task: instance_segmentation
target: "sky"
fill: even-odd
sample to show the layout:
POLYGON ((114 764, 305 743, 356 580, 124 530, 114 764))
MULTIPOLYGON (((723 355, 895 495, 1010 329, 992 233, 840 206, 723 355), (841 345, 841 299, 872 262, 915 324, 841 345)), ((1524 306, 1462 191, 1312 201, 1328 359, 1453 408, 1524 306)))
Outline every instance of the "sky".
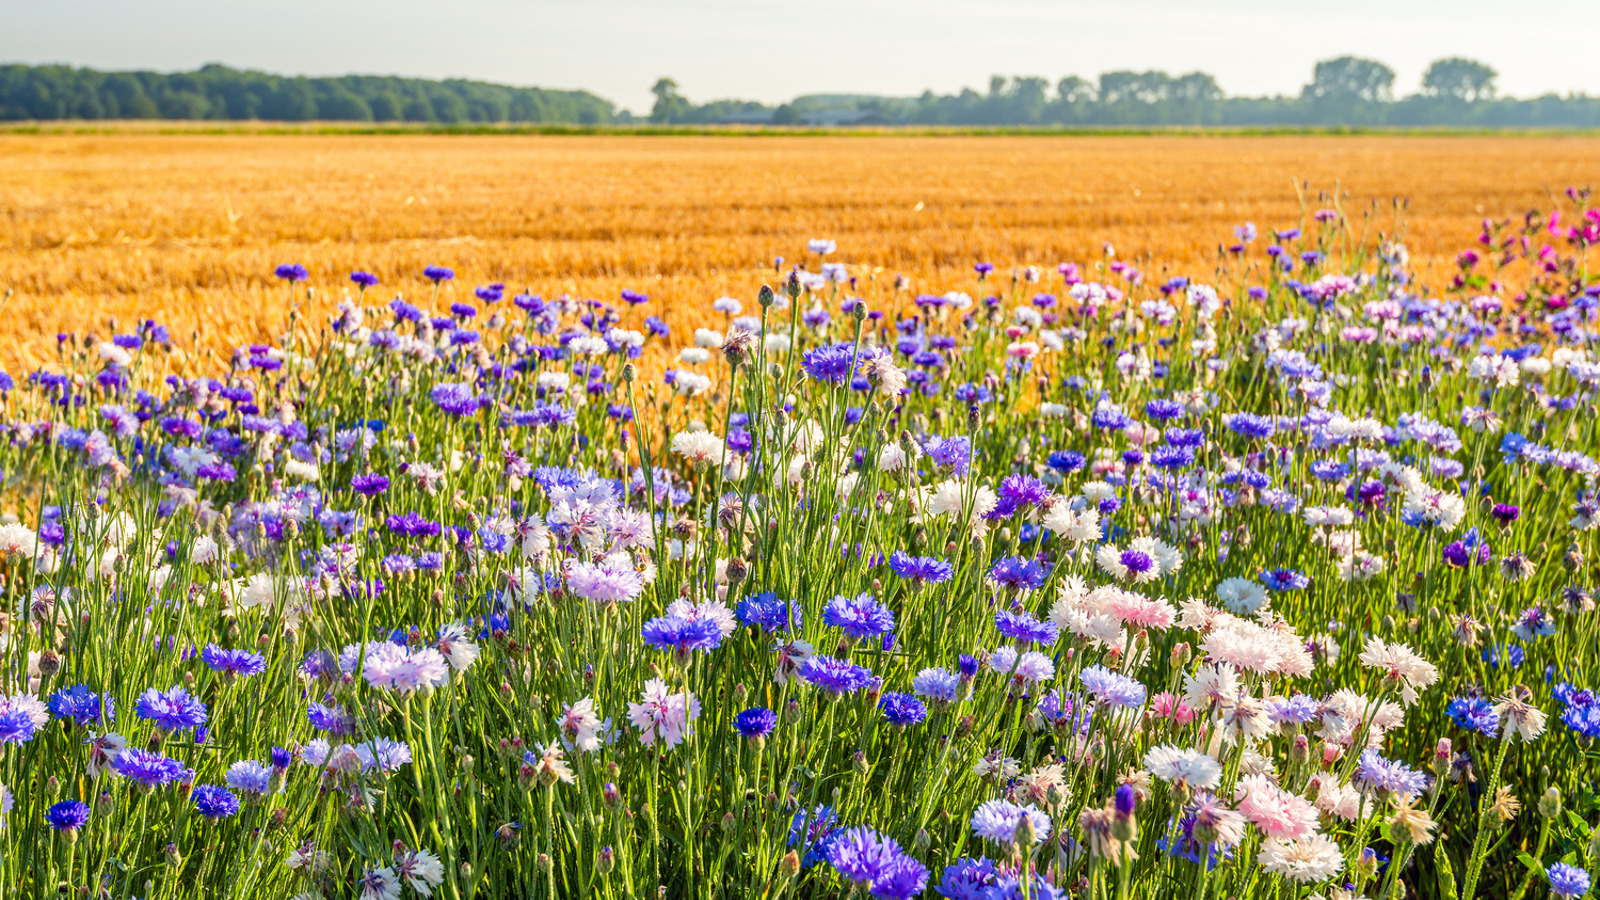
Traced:
POLYGON ((805 93, 867 93, 905 96, 986 88, 991 75, 1094 76, 1115 69, 1209 72, 1229 95, 1297 94, 1317 60, 1352 54, 1378 59, 1397 70, 1396 93, 1414 93, 1429 62, 1450 55, 1478 59, 1498 69, 1500 92, 1511 96, 1600 91, 1600 73, 1586 36, 1575 43, 1560 36, 1600 30, 1600 4, 1592 0, 1548 0, 1531 9, 1482 0, 1180 0, 816 0, 781 2, 766 0, 431 0, 5 0, 0 3, 0 62, 61 63, 111 69, 185 70, 210 62, 287 74, 330 75, 355 73, 468 78, 525 86, 587 89, 636 112, 649 110, 653 81, 670 75, 692 101, 735 98, 777 103, 805 93))

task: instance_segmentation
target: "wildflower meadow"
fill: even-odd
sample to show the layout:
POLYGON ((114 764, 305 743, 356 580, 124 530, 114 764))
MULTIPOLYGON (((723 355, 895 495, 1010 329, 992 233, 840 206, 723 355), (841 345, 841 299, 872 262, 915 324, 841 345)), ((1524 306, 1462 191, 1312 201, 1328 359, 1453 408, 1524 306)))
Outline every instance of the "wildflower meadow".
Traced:
POLYGON ((1114 252, 1044 268, 982 259, 950 284, 917 284, 857 265, 873 250, 821 238, 781 251, 762 286, 672 319, 642 290, 596 300, 470 280, 442 265, 317 285, 299 262, 278 265, 284 323, 278 339, 209 358, 173 352, 183 341, 156 320, 58 338, 54 363, 0 376, 0 648, 0 892, 13 897, 175 898, 1061 898, 1580 898, 1599 862, 1596 567, 1600 283, 1588 270, 1600 216, 1576 188, 1555 209, 1482 224, 1441 284, 1424 284, 1396 237, 1328 207, 1269 228, 1241 222, 1204 272, 1168 277, 1114 252), (346 297, 325 323, 300 312, 307 288, 346 297))

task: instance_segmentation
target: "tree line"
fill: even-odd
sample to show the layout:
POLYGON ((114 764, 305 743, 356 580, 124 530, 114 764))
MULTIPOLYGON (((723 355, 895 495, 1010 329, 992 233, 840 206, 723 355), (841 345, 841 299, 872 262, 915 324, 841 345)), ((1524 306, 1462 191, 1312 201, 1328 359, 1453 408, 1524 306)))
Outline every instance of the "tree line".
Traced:
POLYGON ((826 95, 805 96, 772 108, 748 101, 716 101, 698 106, 683 98, 671 78, 657 81, 651 120, 658 123, 710 123, 734 118, 753 122, 768 114, 773 124, 801 123, 821 109, 849 109, 876 112, 888 121, 906 124, 989 126, 1020 125, 1049 126, 1335 126, 1600 127, 1600 97, 1551 94, 1524 100, 1499 96, 1496 88, 1497 72, 1487 64, 1463 58, 1441 59, 1428 67, 1419 92, 1402 97, 1394 95, 1395 71, 1381 62, 1349 56, 1316 63, 1311 80, 1297 96, 1228 97, 1210 74, 1195 72, 1175 76, 1161 71, 1112 71, 1093 81, 1070 75, 1053 84, 1041 77, 992 77, 986 92, 969 88, 946 96, 928 91, 915 98, 826 95))
POLYGON ((401 122, 454 124, 503 122, 605 124, 618 119, 613 103, 587 92, 520 88, 466 80, 437 80, 375 76, 348 76, 325 78, 288 77, 209 64, 196 71, 170 74, 145 71, 109 72, 66 66, 0 65, 0 120, 127 119, 401 122))
MULTIPOLYGON (((861 95, 806 95, 779 106, 735 99, 691 103, 669 77, 658 80, 648 121, 659 124, 710 124, 728 122, 782 125, 851 121, 847 113, 860 113, 858 121, 913 125, 1002 126, 1323 126, 1600 127, 1600 96, 1550 94, 1521 100, 1498 95, 1495 69, 1467 58, 1441 59, 1430 66, 1417 93, 1396 97, 1394 70, 1380 62, 1349 56, 1316 63, 1311 80, 1297 96, 1227 97, 1212 75, 1201 72, 1173 75, 1159 71, 1112 71, 1096 78, 992 77, 986 91, 970 88, 943 95, 928 91, 914 98, 861 95)), ((0 120, 131 119, 398 122, 456 124, 488 123, 625 124, 640 120, 594 93, 513 87, 476 81, 367 76, 316 78, 281 76, 212 64, 192 72, 106 71, 66 66, 0 65, 0 120)))

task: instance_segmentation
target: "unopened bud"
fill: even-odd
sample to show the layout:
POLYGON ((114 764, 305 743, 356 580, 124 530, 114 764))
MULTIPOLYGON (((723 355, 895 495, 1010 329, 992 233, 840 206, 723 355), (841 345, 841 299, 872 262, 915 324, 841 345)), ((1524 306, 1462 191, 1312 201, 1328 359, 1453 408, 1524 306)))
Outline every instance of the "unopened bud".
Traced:
POLYGON ((1538 810, 1541 815, 1552 820, 1561 814, 1563 807, 1561 795, 1557 787, 1551 786, 1541 797, 1538 803, 1538 810))

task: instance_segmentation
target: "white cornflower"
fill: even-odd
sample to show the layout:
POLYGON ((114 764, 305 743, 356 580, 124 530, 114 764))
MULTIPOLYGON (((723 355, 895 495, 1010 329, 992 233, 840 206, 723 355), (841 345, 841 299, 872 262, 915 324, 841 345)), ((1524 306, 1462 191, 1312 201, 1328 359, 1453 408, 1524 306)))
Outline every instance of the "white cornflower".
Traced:
POLYGON ((1212 790, 1220 784, 1222 770, 1220 764, 1209 755, 1196 750, 1161 744, 1148 750, 1143 759, 1143 766, 1153 777, 1171 783, 1183 783, 1192 789, 1212 790))

